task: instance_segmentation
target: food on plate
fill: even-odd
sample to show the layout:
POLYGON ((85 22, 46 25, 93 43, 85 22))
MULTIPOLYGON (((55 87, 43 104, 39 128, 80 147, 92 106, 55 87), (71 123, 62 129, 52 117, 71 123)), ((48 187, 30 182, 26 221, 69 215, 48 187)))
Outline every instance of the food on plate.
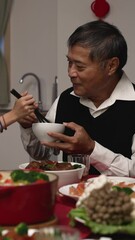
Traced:
POLYGON ((33 170, 31 171, 27 171, 19 170, 18 169, 16 170, 11 171, 10 176, 9 174, 6 179, 5 177, 6 176, 1 173, 0 174, 0 185, 21 185, 33 183, 37 183, 42 182, 49 181, 49 177, 47 175, 40 172, 38 172, 33 170))
MULTIPOLYGON (((128 192, 132 194, 132 197, 135 197, 135 192, 132 190, 135 189, 135 183, 128 183, 123 181, 118 183, 113 183, 113 180, 112 182, 109 178, 108 180, 112 186, 112 187, 117 188, 117 191, 119 188, 119 192, 121 190, 127 192, 128 194, 128 192)), ((82 195, 86 187, 87 188, 93 181, 86 182, 82 181, 84 182, 80 182, 76 185, 78 186, 70 186, 69 189, 69 194, 73 196, 78 196, 78 197, 82 195)))
POLYGON ((135 187, 135 183, 127 183, 123 181, 118 183, 116 183, 112 185, 118 186, 122 188, 129 187, 130 188, 131 186, 131 188, 134 187, 135 187))
POLYGON ((71 219, 71 224, 75 224, 76 217, 77 218, 81 219, 85 225, 91 228, 94 233, 107 234, 111 234, 117 232, 124 232, 135 235, 135 199, 131 197, 132 195, 132 191, 123 191, 123 188, 119 187, 115 187, 111 184, 105 175, 101 175, 93 180, 94 181, 86 186, 83 193, 79 198, 76 204, 76 208, 71 210, 69 214, 69 218, 71 219))
POLYGON ((79 164, 76 164, 72 165, 71 163, 65 162, 60 162, 48 160, 43 160, 45 161, 31 161, 26 167, 26 169, 40 169, 48 171, 51 170, 49 171, 53 170, 51 171, 66 170, 70 170, 78 168, 79 168, 83 167, 79 164))
POLYGON ((69 189, 69 194, 73 196, 78 196, 78 197, 82 195, 84 191, 85 187, 85 182, 84 181, 80 181, 82 182, 78 183, 76 187, 74 186, 70 186, 69 189))
POLYGON ((2 227, 0 230, 0 240, 35 240, 36 238, 34 236, 34 232, 30 237, 28 234, 28 227, 25 223, 21 223, 19 224, 15 227, 12 229, 4 231, 2 227))
POLYGON ((48 160, 43 160, 45 161, 33 161, 29 163, 24 163, 20 165, 19 164, 19 169, 33 170, 34 169, 39 170, 41 171, 49 174, 50 173, 56 174, 58 177, 58 185, 57 189, 58 189, 63 186, 66 185, 80 182, 80 181, 82 178, 85 167, 85 165, 84 164, 71 162, 70 163, 66 162, 60 162, 48 160))
POLYGON ((86 211, 88 211, 88 215, 90 219, 97 222, 97 223, 108 224, 121 224, 125 223, 130 222, 132 218, 131 213, 133 210, 133 204, 131 201, 130 196, 125 193, 126 192, 120 191, 112 190, 112 185, 111 187, 110 183, 106 183, 104 186, 99 189, 95 189, 91 191, 91 193, 87 198, 82 200, 80 205, 85 208, 86 211))

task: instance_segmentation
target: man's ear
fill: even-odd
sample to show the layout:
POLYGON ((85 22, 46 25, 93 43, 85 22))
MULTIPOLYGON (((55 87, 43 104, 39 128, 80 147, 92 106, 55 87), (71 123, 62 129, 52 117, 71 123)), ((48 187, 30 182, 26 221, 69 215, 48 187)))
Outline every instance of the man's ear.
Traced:
POLYGON ((119 59, 116 57, 114 57, 108 60, 108 65, 107 63, 108 67, 107 65, 108 69, 108 74, 110 75, 114 74, 117 70, 119 66, 119 59))

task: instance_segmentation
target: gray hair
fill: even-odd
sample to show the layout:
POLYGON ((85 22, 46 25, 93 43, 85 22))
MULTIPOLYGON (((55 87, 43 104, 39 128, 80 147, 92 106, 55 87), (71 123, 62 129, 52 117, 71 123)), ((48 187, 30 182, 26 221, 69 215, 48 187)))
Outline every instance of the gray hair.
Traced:
POLYGON ((99 20, 95 21, 89 22, 81 26, 80 26, 72 33, 67 42, 68 47, 73 47, 74 45, 78 45, 85 48, 89 48, 90 50, 90 54, 89 56, 92 61, 105 62, 109 59, 113 57, 117 57, 119 60, 119 66, 118 70, 122 70, 127 61, 127 44, 123 36, 116 26, 113 25, 101 20, 99 20))

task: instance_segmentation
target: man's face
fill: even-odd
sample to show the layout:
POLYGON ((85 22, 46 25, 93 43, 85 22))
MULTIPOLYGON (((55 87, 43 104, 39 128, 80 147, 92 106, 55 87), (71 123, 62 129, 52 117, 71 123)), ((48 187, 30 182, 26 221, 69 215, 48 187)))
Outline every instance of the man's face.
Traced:
POLYGON ((91 99, 91 100, 96 97, 101 96, 102 90, 104 91, 108 81, 108 76, 106 68, 101 67, 100 63, 91 61, 89 57, 90 49, 88 48, 84 48, 78 45, 76 45, 71 48, 69 48, 67 57, 68 63, 68 74, 72 82, 75 94, 81 96, 91 99))

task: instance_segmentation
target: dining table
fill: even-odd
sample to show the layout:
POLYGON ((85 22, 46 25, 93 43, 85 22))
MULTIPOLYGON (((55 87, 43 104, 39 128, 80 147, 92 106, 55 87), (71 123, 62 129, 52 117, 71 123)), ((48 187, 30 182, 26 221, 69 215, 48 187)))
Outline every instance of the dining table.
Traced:
MULTIPOLYGON (((70 196, 65 195, 57 191, 55 204, 54 209, 54 213, 51 219, 52 220, 46 221, 48 222, 38 223, 33 225, 29 225, 29 228, 35 229, 39 229, 44 227, 53 226, 66 226, 70 227, 70 219, 68 215, 71 210, 75 208, 76 208, 76 200, 70 196)), ((86 226, 82 223, 78 221, 76 221, 75 227, 80 233, 80 238, 79 240, 121 240, 135 240, 135 236, 130 235, 126 234, 119 234, 107 235, 103 236, 101 235, 92 233, 91 229, 86 226)), ((79 181, 86 181, 89 179, 91 179, 97 177, 97 175, 88 175, 84 177, 79 181)), ((3 226, 4 229, 10 229, 14 228, 14 226, 3 226)))
MULTIPOLYGON (((56 201, 54 213, 57 219, 57 224, 60 225, 66 225, 70 226, 70 220, 68 216, 68 214, 70 211, 72 209, 76 207, 76 201, 75 199, 58 193, 56 199, 56 201)), ((79 230, 81 239, 85 239, 89 237, 91 234, 91 233, 90 229, 86 227, 82 224, 78 222, 77 222, 75 227, 79 230)), ((96 177, 96 175, 89 175, 82 178, 81 181, 85 181, 90 178, 96 177)))
MULTIPOLYGON (((71 209, 75 208, 76 201, 73 199, 66 196, 58 195, 57 195, 55 208, 54 212, 57 220, 56 223, 59 225, 63 225, 70 226, 70 220, 68 216, 68 212, 69 213, 71 209)), ((81 239, 85 239, 89 237, 91 232, 90 233, 90 229, 89 229, 83 225, 78 223, 77 222, 76 228, 79 230, 81 239)))
MULTIPOLYGON (((56 224, 59 225, 70 226, 70 219, 68 216, 68 212, 69 214, 70 210, 76 207, 76 200, 68 196, 63 195, 58 193, 56 198, 56 202, 54 212, 57 222, 56 224)), ((111 236, 103 236, 97 235, 92 233, 90 229, 83 224, 79 222, 76 222, 75 228, 79 230, 80 234, 80 238, 82 239, 101 240, 99 239, 114 240, 121 240, 119 239, 126 240, 135 240, 135 236, 131 236, 124 234, 115 234, 111 236)), ((96 175, 88 175, 88 176, 83 178, 82 180, 86 180, 90 178, 96 177, 96 175)))

